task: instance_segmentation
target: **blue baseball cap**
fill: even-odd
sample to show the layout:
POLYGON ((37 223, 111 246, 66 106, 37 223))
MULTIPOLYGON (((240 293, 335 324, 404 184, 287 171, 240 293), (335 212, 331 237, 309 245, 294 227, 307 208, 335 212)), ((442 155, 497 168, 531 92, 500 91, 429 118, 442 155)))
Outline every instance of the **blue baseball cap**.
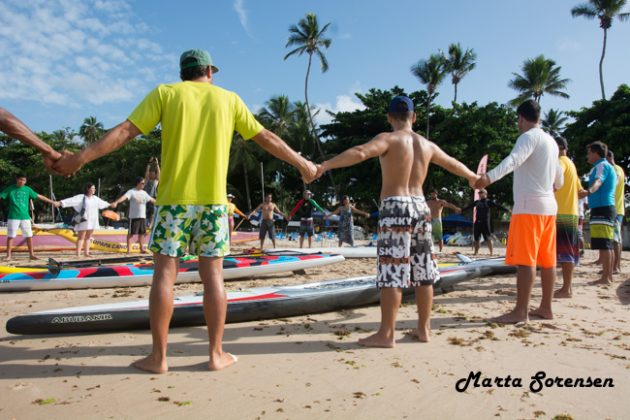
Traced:
POLYGON ((405 96, 395 96, 391 101, 388 107, 388 113, 412 112, 414 112, 415 108, 413 102, 409 97, 405 96))

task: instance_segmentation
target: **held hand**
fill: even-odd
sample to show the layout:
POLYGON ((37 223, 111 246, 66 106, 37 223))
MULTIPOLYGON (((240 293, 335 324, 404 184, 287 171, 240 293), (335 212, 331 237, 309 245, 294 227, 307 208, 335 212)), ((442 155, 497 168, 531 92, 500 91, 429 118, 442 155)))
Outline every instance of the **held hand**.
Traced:
POLYGON ((317 169, 315 165, 310 161, 307 160, 306 163, 305 167, 300 169, 300 173, 304 182, 307 184, 309 184, 318 178, 316 178, 317 169))
POLYGON ((316 175, 316 179, 319 179, 327 170, 324 163, 316 165, 317 171, 316 175))
POLYGON ((61 175, 61 174, 54 170, 53 166, 57 160, 58 161, 61 158, 62 154, 56 151, 54 151, 48 154, 43 154, 42 152, 42 157, 43 163, 45 167, 48 172, 54 175, 61 175))
POLYGON ((54 200, 53 205, 56 208, 60 208, 61 206, 61 202, 57 201, 55 201, 54 200))
POLYGON ((588 190, 582 189, 578 191, 578 197, 580 198, 584 198, 588 196, 589 194, 588 190))
POLYGON ((117 202, 111 202, 110 205, 111 208, 116 208, 118 204, 117 202))
POLYGON ((482 189, 486 187, 492 183, 487 175, 488 174, 484 174, 479 177, 479 178, 475 183, 473 187, 473 188, 478 189, 482 189))
POLYGON ((83 164, 79 155, 74 153, 67 150, 63 150, 60 157, 53 165, 53 170, 60 175, 65 176, 71 176, 75 174, 83 165, 83 164))
POLYGON ((462 211, 461 208, 457 207, 455 210, 456 215, 457 214, 461 214, 462 211))

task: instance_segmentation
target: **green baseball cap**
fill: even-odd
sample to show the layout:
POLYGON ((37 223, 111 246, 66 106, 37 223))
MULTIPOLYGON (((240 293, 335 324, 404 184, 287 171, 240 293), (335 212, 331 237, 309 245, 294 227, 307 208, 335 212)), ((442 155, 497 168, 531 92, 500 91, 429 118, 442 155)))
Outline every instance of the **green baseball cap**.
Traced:
POLYGON ((219 69, 213 65, 212 59, 207 51, 200 49, 194 49, 186 51, 181 55, 180 60, 180 70, 182 70, 193 67, 202 66, 211 66, 213 73, 217 73, 219 69))

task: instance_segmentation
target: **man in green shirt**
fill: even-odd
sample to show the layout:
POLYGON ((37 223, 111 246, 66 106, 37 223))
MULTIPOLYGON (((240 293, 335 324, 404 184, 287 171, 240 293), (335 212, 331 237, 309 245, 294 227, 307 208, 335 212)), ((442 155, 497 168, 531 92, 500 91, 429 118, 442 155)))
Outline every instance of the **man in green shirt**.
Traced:
POLYGON ((205 50, 191 50, 183 53, 180 59, 180 83, 162 84, 149 93, 126 120, 107 133, 98 141, 74 155, 66 154, 53 167, 63 174, 72 174, 84 165, 121 147, 141 133, 147 134, 159 123, 162 129, 162 167, 150 244, 150 248, 154 255, 155 269, 149 301, 153 347, 150 355, 133 363, 136 368, 154 373, 165 373, 168 369, 166 355, 168 331, 173 309, 173 287, 179 267, 179 258, 187 248, 199 257, 199 273, 204 286, 204 312, 207 323, 210 346, 208 366, 210 370, 224 369, 237 361, 236 357, 222 350, 222 340, 227 309, 227 302, 223 282, 223 258, 229 251, 229 234, 226 193, 230 146, 235 130, 246 140, 252 140, 266 151, 297 168, 307 184, 316 176, 316 166, 298 154, 276 135, 262 127, 237 94, 214 85, 213 78, 218 70, 205 50))
POLYGON ((58 203, 51 200, 44 196, 37 193, 26 185, 27 179, 25 175, 20 174, 16 176, 16 184, 6 187, 0 194, 0 199, 7 199, 9 205, 7 227, 7 241, 6 245, 7 251, 6 261, 12 260, 12 246, 13 240, 17 235, 17 230, 20 229, 22 234, 26 239, 30 259, 38 259, 34 254, 32 242, 32 234, 31 218, 29 211, 29 204, 30 200, 38 199, 58 207, 58 203))

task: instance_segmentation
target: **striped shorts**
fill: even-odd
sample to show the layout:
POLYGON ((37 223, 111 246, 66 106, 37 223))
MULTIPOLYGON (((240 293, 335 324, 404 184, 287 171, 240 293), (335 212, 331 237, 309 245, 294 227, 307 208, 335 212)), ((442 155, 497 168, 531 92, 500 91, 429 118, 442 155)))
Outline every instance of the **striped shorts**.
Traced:
POLYGON ((612 250, 613 248, 614 231, 616 222, 616 210, 614 206, 605 206, 601 207, 591 208, 590 219, 591 249, 612 250))
POLYGON ((578 215, 566 215, 558 214, 556 217, 556 243, 557 263, 572 263, 576 265, 579 264, 580 251, 579 248, 579 242, 578 215))

